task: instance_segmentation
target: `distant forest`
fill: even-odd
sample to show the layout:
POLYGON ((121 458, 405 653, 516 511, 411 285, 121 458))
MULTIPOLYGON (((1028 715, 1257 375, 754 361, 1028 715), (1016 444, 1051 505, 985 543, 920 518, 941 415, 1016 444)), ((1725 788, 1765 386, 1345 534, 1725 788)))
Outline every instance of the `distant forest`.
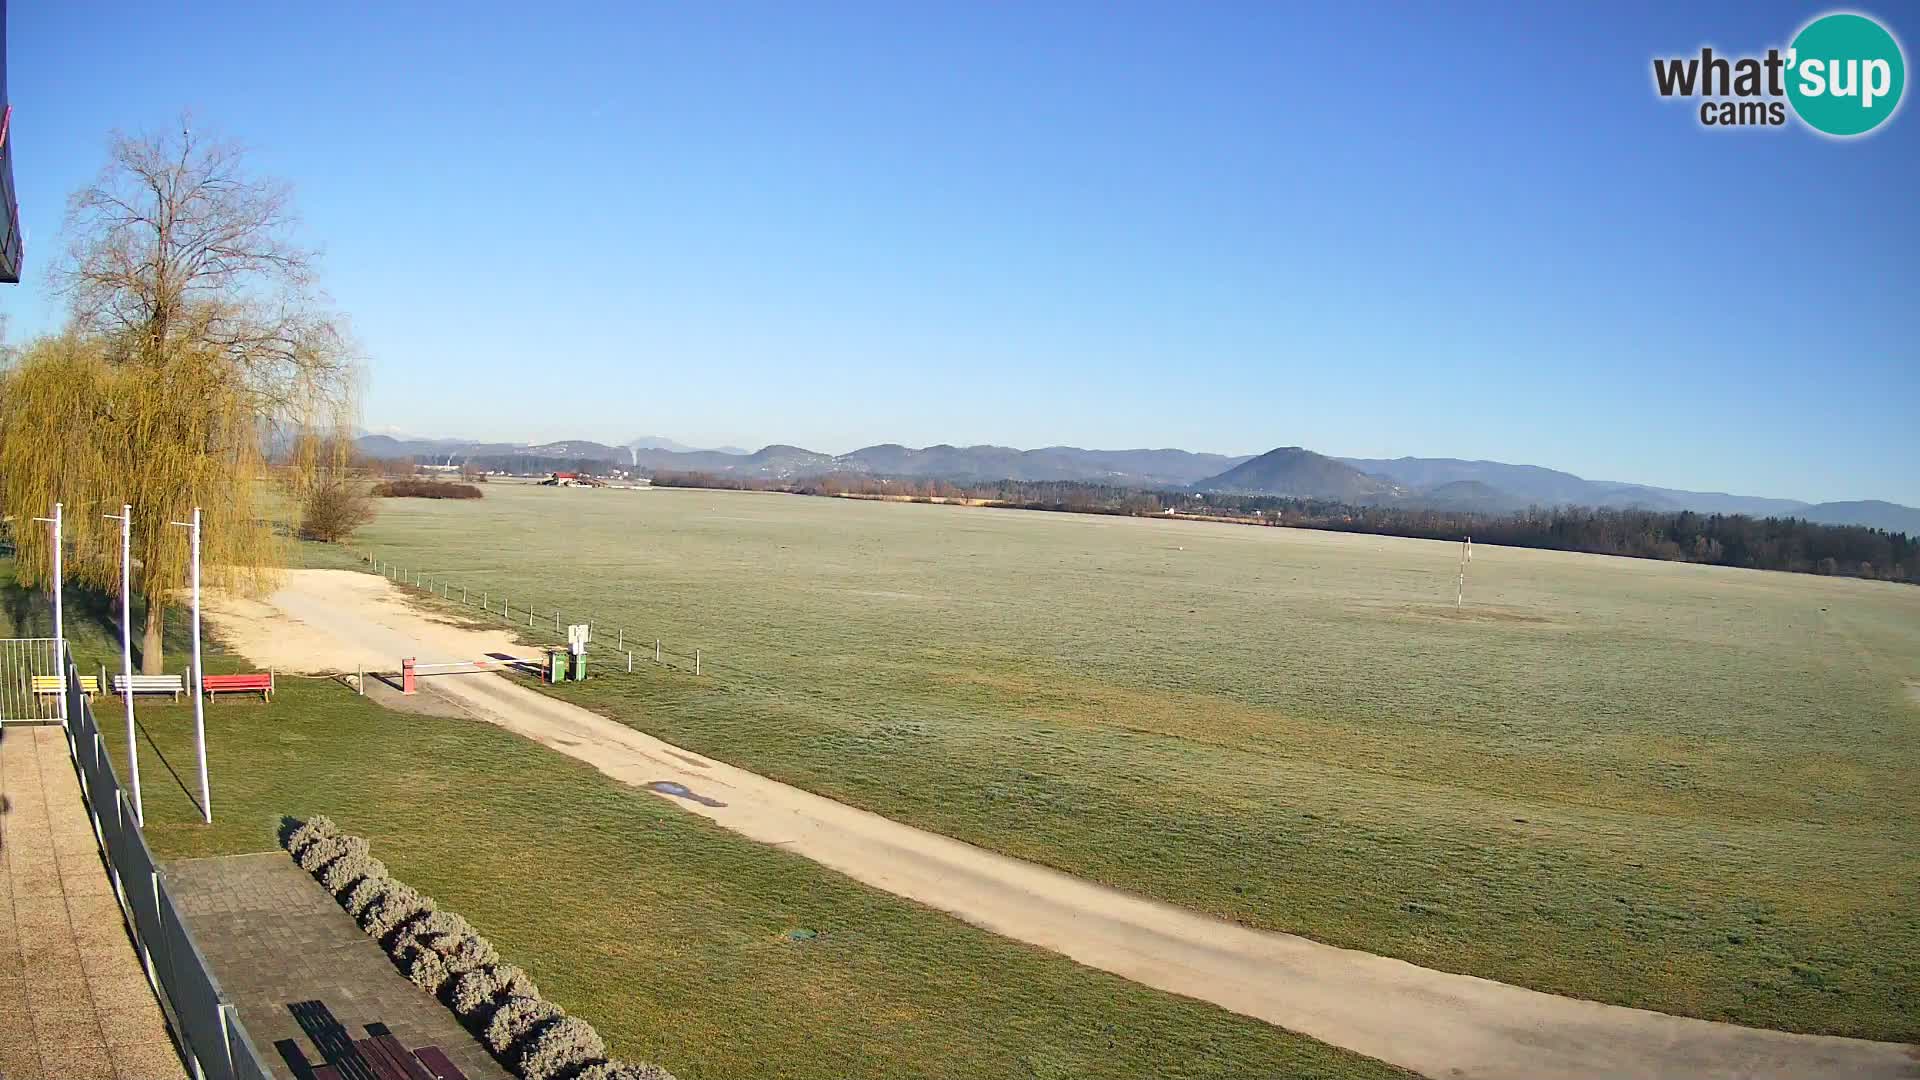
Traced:
POLYGON ((849 495, 933 500, 976 500, 1016 509, 1130 516, 1186 515, 1248 524, 1451 540, 1469 535, 1484 543, 1781 571, 1920 583, 1920 538, 1859 526, 1823 525, 1792 518, 1572 507, 1538 508, 1507 514, 1356 505, 1287 497, 1180 493, 1071 482, 999 482, 971 484, 839 474, 783 482, 692 472, 661 472, 652 479, 656 486, 772 491, 825 496, 849 495))

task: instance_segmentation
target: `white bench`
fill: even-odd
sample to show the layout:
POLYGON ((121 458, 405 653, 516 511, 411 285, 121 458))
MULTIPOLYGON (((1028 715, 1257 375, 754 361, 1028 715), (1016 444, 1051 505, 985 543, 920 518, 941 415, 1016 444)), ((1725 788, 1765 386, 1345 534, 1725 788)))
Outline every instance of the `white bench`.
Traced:
POLYGON ((176 702, 185 691, 184 677, 178 674, 158 675, 134 675, 130 677, 123 674, 114 674, 111 681, 113 693, 117 695, 125 695, 130 689, 133 694, 152 693, 166 693, 172 695, 176 702))

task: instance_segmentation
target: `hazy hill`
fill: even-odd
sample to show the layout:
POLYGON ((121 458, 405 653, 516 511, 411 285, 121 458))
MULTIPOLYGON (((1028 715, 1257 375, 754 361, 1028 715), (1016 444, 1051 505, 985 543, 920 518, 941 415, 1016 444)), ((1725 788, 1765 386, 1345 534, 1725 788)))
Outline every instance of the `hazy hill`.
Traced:
POLYGON ((706 448, 690 446, 664 436, 650 435, 630 440, 624 445, 633 450, 662 450, 681 453, 700 452, 709 452, 740 456, 747 456, 751 451, 731 446, 710 447, 706 448))
POLYGON ((1440 484, 1402 500, 1404 505, 1430 509, 1464 511, 1480 513, 1507 513, 1528 508, 1529 501, 1477 480, 1461 480, 1440 484))
POLYGON ((1511 496, 1518 505, 1571 505, 1658 510, 1690 509, 1708 513, 1740 513, 1758 516, 1794 515, 1808 505, 1799 501, 1660 488, 1647 485, 1587 480, 1571 473, 1536 466, 1445 458, 1404 457, 1393 459, 1340 458, 1342 462, 1417 490, 1429 491, 1440 486, 1465 481, 1478 482, 1511 496))
POLYGON ((1920 509, 1880 500, 1855 500, 1816 504, 1792 515, 1817 523, 1863 525, 1920 537, 1920 509))
POLYGON ((620 447, 584 440, 523 444, 367 434, 355 442, 368 457, 436 459, 457 464, 465 460, 603 461, 651 472, 699 472, 766 480, 798 480, 837 472, 958 482, 1065 481, 1128 487, 1263 494, 1494 513, 1540 507, 1579 506, 1804 518, 1822 524, 1862 525, 1920 536, 1920 510, 1876 499, 1809 504, 1800 501, 1589 480, 1567 472, 1529 465, 1444 458, 1331 458, 1297 447, 1283 447, 1253 458, 1165 449, 1093 450, 1061 445, 1028 450, 992 445, 910 447, 883 443, 836 456, 778 443, 750 453, 729 447, 696 451, 663 436, 647 436, 620 447))
POLYGON ((619 463, 625 462, 630 457, 626 448, 584 440, 563 440, 556 442, 526 445, 515 449, 518 453, 535 456, 604 461, 619 463))
POLYGON ((465 457, 520 455, 534 457, 627 462, 629 455, 627 449, 583 440, 566 440, 541 444, 528 444, 451 439, 399 439, 385 435, 366 435, 355 440, 355 448, 365 456, 376 458, 451 458, 456 465, 465 457))
POLYGON ((1067 446, 1055 446, 1027 452, 1033 455, 1044 455, 1046 460, 1072 465, 1089 473, 1085 479, 1118 484, 1133 483, 1150 484, 1189 485, 1208 478, 1250 460, 1246 455, 1232 456, 1172 449, 1089 450, 1067 446))
POLYGON ((1404 493, 1404 488, 1345 463, 1298 447, 1281 447, 1258 456, 1194 485, 1203 491, 1325 499, 1359 503, 1404 493))
POLYGON ((1537 466, 1443 458, 1402 457, 1393 459, 1338 458, 1341 462, 1416 490, 1429 490, 1451 483, 1475 482, 1523 500, 1545 504, 1571 503, 1592 494, 1590 483, 1575 475, 1537 466))
POLYGON ((990 445, 959 447, 944 444, 917 449, 895 444, 879 444, 841 455, 834 460, 839 470, 883 476, 922 477, 956 480, 1077 481, 1125 486, 1184 486, 1227 469, 1247 459, 1214 454, 1199 454, 1175 449, 1102 451, 1063 446, 1026 450, 990 445))

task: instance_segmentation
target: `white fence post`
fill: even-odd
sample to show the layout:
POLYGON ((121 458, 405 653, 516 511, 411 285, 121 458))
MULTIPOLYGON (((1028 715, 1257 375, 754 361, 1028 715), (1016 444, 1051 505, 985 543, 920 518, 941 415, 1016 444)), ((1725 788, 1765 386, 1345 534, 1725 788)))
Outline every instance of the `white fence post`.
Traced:
MULTIPOLYGON (((228 1075, 234 1075, 231 1030, 228 1011, 236 1008, 231 1003, 223 1001, 219 1003, 218 1011, 220 1020, 223 1054, 226 1061, 226 1070, 228 1075)), ((237 1025, 237 1017, 235 1017, 231 1025, 237 1025)))

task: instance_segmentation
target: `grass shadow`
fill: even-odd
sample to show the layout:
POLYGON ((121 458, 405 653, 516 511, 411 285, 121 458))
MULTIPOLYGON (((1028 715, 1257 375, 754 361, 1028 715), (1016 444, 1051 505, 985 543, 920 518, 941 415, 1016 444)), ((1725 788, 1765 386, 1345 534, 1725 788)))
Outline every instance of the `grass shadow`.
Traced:
POLYGON ((206 814, 205 807, 171 763, 145 726, 139 719, 136 711, 134 721, 137 732, 173 778, 175 783, 204 820, 206 814))

